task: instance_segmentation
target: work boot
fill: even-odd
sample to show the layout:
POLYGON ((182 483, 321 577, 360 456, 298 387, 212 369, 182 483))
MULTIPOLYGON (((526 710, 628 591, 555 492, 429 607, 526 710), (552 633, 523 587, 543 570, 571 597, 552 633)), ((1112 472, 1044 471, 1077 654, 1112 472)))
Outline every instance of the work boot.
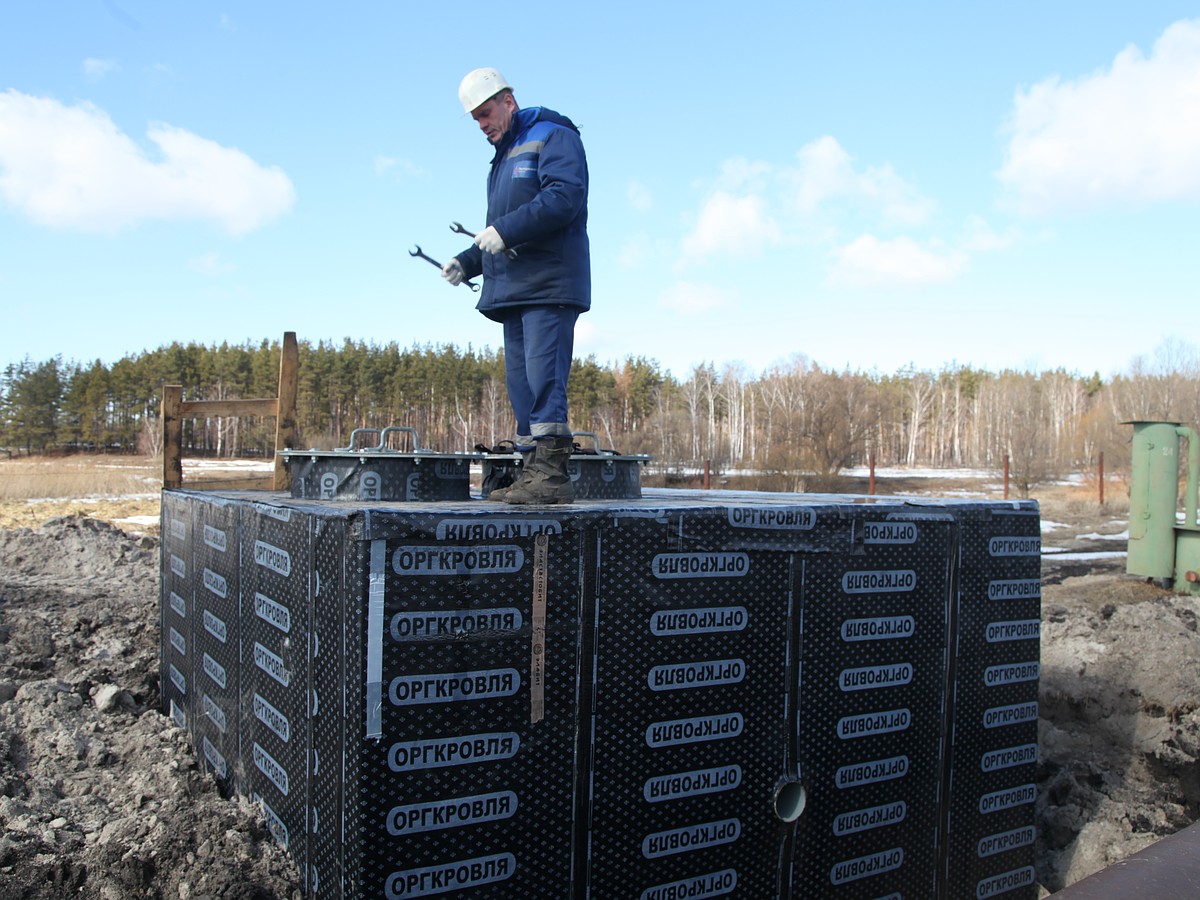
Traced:
POLYGON ((573 449, 572 436, 552 436, 537 439, 532 462, 526 466, 517 481, 502 494, 502 501, 511 504, 547 504, 570 503, 574 498, 574 489, 566 466, 573 449))
POLYGON ((502 501, 510 490, 526 475, 533 463, 535 452, 535 447, 525 450, 518 445, 522 463, 512 482, 502 487, 492 489, 484 499, 498 501, 502 501))

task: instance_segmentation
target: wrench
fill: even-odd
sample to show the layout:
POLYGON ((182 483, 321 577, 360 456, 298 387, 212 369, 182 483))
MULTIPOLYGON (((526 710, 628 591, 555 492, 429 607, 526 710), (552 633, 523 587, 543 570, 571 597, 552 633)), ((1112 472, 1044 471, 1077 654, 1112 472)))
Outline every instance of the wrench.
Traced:
MULTIPOLYGON (((410 252, 410 256, 421 258, 427 261, 441 270, 442 264, 423 253, 422 248, 418 245, 414 245, 416 249, 410 252)), ((473 291, 479 291, 479 286, 468 279, 460 283, 467 285, 473 291)))
MULTIPOLYGON (((476 237, 475 233, 468 231, 458 222, 454 222, 449 226, 453 232, 465 235, 472 238, 476 237)), ((515 249, 507 248, 503 252, 506 257, 511 260, 517 258, 518 255, 515 249)))

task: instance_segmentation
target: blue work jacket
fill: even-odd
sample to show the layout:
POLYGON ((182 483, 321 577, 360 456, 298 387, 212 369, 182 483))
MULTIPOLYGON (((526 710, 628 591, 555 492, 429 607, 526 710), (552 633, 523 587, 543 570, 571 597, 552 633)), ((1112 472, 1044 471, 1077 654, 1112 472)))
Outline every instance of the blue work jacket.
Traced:
POLYGON ((503 254, 485 254, 474 245, 457 256, 468 278, 482 274, 485 280, 477 307, 487 317, 502 321, 505 310, 524 305, 563 304, 585 310, 591 306, 590 250, 587 229, 588 169, 584 150, 577 127, 567 118, 550 109, 535 107, 516 110, 511 126, 497 146, 488 179, 487 224, 496 227, 507 247, 516 251, 515 260, 503 254))

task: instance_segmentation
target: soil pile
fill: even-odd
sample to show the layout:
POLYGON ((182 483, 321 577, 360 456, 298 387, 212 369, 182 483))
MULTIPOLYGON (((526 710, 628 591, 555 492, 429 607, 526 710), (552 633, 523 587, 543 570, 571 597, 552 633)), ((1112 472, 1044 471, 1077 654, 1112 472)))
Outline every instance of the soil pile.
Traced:
POLYGON ((1047 889, 1056 890, 1129 855, 1200 819, 1200 636, 1197 632, 1200 598, 1170 593, 1117 570, 1057 579, 1053 566, 1044 569, 1041 685, 1040 690, 1039 878, 1047 889))
POLYGON ((35 530, 0 531, 0 827, 0 898, 241 898, 300 898, 300 875, 268 835, 256 809, 243 802, 221 798, 212 779, 198 772, 186 736, 158 711, 158 539, 131 536, 94 518, 53 519, 35 530))
MULTIPOLYGON (((198 772, 184 734, 158 711, 158 541, 130 535, 90 517, 54 519, 37 528, 0 531, 0 884, 0 898, 290 898, 302 896, 300 873, 270 838, 256 809, 241 800, 220 797, 212 780, 198 772)), ((1200 814, 1200 668, 1199 599, 1176 595, 1124 575, 1119 560, 1079 563, 1048 559, 1044 568, 1038 876, 1045 889, 1057 890, 1193 822, 1200 814)))

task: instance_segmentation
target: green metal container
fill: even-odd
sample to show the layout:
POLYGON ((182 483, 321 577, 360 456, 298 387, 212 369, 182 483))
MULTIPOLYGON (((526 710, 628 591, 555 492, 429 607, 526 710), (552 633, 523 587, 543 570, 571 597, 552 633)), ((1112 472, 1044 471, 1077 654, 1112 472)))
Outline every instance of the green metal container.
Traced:
POLYGON ((1189 529, 1181 527, 1178 531, 1176 543, 1175 566, 1175 590, 1192 595, 1200 595, 1200 529, 1189 529))
POLYGON ((1160 579, 1173 579, 1175 572, 1175 533, 1178 496, 1179 423, 1143 421, 1126 423, 1133 425, 1129 536, 1126 570, 1128 574, 1160 579))
POLYGON ((1197 523, 1198 492, 1200 488, 1200 436, 1192 429, 1173 422, 1131 422, 1134 428, 1132 447, 1132 474, 1130 498, 1130 535, 1126 570, 1128 574, 1155 578, 1183 593, 1200 594, 1200 527, 1197 523), (1183 522, 1178 522, 1179 456, 1181 439, 1188 442, 1187 475, 1183 522))
POLYGON ((1200 527, 1197 523, 1198 492, 1200 488, 1200 437, 1193 429, 1181 427, 1176 429, 1177 434, 1188 441, 1187 478, 1183 522, 1175 527, 1175 590, 1200 596, 1200 527))

